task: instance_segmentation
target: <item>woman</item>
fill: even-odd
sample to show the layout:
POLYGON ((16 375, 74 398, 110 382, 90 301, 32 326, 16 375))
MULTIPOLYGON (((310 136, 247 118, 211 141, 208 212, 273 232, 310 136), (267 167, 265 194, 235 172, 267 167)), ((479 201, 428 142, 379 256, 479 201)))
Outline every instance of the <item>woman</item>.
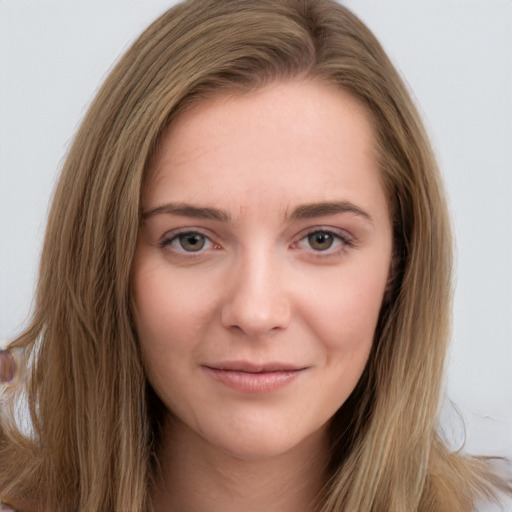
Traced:
POLYGON ((479 498, 493 497, 495 486, 506 487, 484 462, 450 453, 435 432, 448 334, 451 260, 449 224, 438 172, 420 121, 403 84, 371 32, 345 8, 328 1, 195 1, 176 6, 148 28, 111 73, 83 122, 64 167, 51 213, 43 252, 36 311, 30 328, 10 346, 26 350, 31 363, 25 379, 35 436, 29 440, 2 418, 0 494, 21 510, 251 510, 470 511, 479 498))

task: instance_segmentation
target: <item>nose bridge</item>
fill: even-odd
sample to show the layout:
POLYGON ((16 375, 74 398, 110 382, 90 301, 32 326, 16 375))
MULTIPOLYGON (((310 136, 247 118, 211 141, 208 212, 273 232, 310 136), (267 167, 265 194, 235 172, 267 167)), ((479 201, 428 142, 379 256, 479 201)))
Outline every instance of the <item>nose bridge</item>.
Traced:
POLYGON ((240 254, 228 279, 226 299, 222 308, 222 321, 225 327, 242 332, 252 337, 264 337, 287 327, 291 317, 291 307, 282 276, 284 262, 272 250, 261 247, 257 250, 246 251, 240 254))

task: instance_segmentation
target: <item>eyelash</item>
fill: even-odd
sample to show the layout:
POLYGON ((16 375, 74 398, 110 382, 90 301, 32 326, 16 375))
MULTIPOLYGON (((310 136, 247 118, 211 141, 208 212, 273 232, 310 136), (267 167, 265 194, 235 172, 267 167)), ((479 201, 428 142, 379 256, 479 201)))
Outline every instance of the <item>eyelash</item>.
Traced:
POLYGON ((188 251, 181 247, 173 247, 173 243, 175 242, 179 244, 180 237, 190 236, 198 236, 205 240, 205 244, 209 245, 207 248, 215 247, 217 244, 214 243, 209 236, 205 234, 198 230, 182 230, 184 231, 173 232, 169 235, 165 236, 159 243, 160 248, 165 248, 169 247, 175 252, 181 255, 186 255, 190 257, 197 257, 201 255, 204 251, 202 246, 198 251, 188 251))
POLYGON ((315 257, 320 258, 325 258, 331 256, 337 256, 349 248, 354 246, 354 239, 346 232, 329 228, 315 227, 302 234, 299 240, 291 245, 294 250, 303 242, 307 242, 308 238, 314 235, 327 235, 333 238, 333 244, 324 250, 314 250, 309 243, 309 248, 315 257))
MULTIPOLYGON (((221 247, 210 239, 212 238, 198 230, 184 230, 177 232, 173 232, 163 238, 159 243, 160 248, 169 248, 176 253, 188 257, 199 257, 208 249, 221 247), (205 242, 206 247, 202 247, 195 251, 188 251, 182 247, 173 247, 174 243, 180 244, 180 237, 197 236, 202 238, 205 242)), ((333 238, 333 244, 324 250, 316 250, 309 245, 309 249, 316 258, 325 258, 331 256, 335 256, 345 251, 346 249, 354 246, 354 240, 347 233, 329 228, 315 227, 302 234, 298 240, 291 244, 290 248, 295 250, 300 249, 299 245, 313 235, 327 235, 333 238), (335 249, 331 248, 334 244, 335 249)))

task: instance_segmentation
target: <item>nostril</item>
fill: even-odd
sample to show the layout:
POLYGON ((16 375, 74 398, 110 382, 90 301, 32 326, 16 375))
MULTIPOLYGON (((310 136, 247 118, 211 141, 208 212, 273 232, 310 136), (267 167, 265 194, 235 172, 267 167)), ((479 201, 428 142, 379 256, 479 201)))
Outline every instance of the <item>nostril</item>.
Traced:
POLYGON ((263 304, 258 304, 247 302, 238 302, 234 301, 225 305, 222 312, 222 322, 224 327, 237 334, 244 334, 251 337, 267 337, 288 327, 290 320, 290 306, 283 301, 279 304, 269 301, 263 304))

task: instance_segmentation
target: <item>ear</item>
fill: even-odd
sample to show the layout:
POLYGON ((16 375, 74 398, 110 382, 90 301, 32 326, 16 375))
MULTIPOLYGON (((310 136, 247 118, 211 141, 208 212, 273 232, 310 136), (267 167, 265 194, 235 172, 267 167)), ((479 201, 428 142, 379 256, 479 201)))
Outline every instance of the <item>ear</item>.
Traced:
POLYGON ((7 349, 6 350, 0 349, 0 385, 8 385, 14 382, 17 372, 17 367, 15 359, 11 351, 7 349))

